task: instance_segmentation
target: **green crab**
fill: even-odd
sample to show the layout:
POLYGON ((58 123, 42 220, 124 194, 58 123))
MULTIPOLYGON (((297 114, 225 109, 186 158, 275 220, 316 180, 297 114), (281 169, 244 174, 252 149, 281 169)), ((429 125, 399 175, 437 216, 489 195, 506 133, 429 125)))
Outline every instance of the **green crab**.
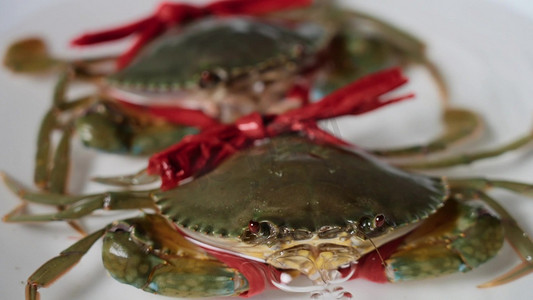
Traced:
MULTIPOLYGON (((209 115, 226 122, 230 122, 241 116, 254 111, 265 113, 278 113, 299 105, 304 99, 297 101, 283 101, 291 98, 295 87, 303 86, 322 96, 366 74, 397 65, 422 64, 433 70, 425 56, 423 44, 408 34, 367 15, 356 13, 339 8, 330 1, 324 1, 302 9, 292 9, 287 12, 264 14, 260 16, 204 17, 177 28, 170 28, 163 35, 144 45, 126 65, 117 70, 113 67, 102 66, 116 61, 116 57, 105 57, 68 61, 50 56, 42 40, 32 38, 14 43, 7 52, 4 63, 11 71, 23 73, 39 73, 52 69, 69 69, 71 79, 96 81, 100 93, 109 97, 152 106, 164 104, 202 110, 209 115), (368 22, 372 31, 367 31, 368 22)), ((162 4, 155 16, 164 13, 168 5, 162 4)), ((84 45, 80 40, 88 39, 84 35, 74 42, 84 45)), ((435 72, 436 80, 440 82, 439 74, 435 72)), ((66 89, 59 82, 58 89, 66 89)))
MULTIPOLYGON (((302 287, 289 287, 290 279, 304 273, 314 284, 328 287, 344 279, 362 277, 377 281, 397 282, 469 271, 496 255, 506 237, 523 260, 522 266, 483 286, 498 285, 521 277, 532 271, 533 243, 505 210, 483 190, 490 187, 501 188, 528 195, 533 186, 514 182, 476 178, 464 179, 450 179, 410 173, 384 163, 362 151, 316 144, 305 138, 289 135, 270 139, 263 144, 238 153, 211 172, 177 188, 165 191, 112 192, 82 196, 36 193, 25 189, 6 176, 5 181, 13 191, 27 201, 55 205, 66 205, 65 211, 44 215, 25 215, 15 211, 3 219, 8 222, 27 222, 75 220, 96 210, 139 209, 152 209, 156 212, 116 222, 85 237, 39 268, 28 280, 27 299, 38 299, 37 288, 48 286, 79 260, 98 239, 104 237, 103 256, 104 266, 115 279, 152 293, 175 297, 201 297, 255 294, 264 279, 250 276, 251 269, 270 279, 276 287, 289 291, 301 291, 302 287), (228 256, 238 260, 239 264, 232 263, 228 256), (373 254, 374 260, 365 257, 373 254)), ((304 290, 320 294, 326 292, 315 286, 304 290)), ((336 289, 335 293, 351 299, 350 293, 336 289)))
MULTIPOLYGON (((151 159, 149 167, 162 173, 163 189, 120 191, 71 196, 58 193, 32 192, 5 175, 7 187, 26 201, 64 207, 61 212, 46 214, 27 214, 22 211, 23 205, 4 217, 5 222, 41 222, 79 219, 98 210, 151 209, 139 217, 114 222, 82 239, 42 266, 27 280, 27 300, 39 299, 38 289, 49 285, 77 263, 98 239, 104 238, 103 264, 115 279, 152 293, 175 297, 250 296, 260 293, 265 287, 265 278, 277 288, 288 291, 314 291, 314 297, 329 293, 332 286, 349 279, 364 278, 379 282, 397 282, 469 271, 496 255, 506 237, 524 263, 506 274, 484 285, 493 286, 517 279, 533 271, 533 242, 504 208, 484 191, 491 186, 527 195, 531 194, 532 185, 517 182, 476 178, 453 179, 419 174, 406 170, 451 166, 495 156, 532 142, 533 133, 498 149, 415 164, 389 164, 328 134, 317 127, 315 121, 340 115, 360 114, 404 98, 385 100, 380 96, 406 82, 397 69, 373 75, 335 92, 321 101, 271 118, 254 115, 243 117, 234 125, 224 125, 188 138, 151 159), (301 273, 313 283, 310 287, 291 286, 290 282, 301 273), (172 174, 193 180, 166 185, 165 178, 172 174), (323 107, 345 107, 337 112, 325 112, 323 107)), ((339 297, 352 298, 351 293, 335 287, 331 292, 339 297)))

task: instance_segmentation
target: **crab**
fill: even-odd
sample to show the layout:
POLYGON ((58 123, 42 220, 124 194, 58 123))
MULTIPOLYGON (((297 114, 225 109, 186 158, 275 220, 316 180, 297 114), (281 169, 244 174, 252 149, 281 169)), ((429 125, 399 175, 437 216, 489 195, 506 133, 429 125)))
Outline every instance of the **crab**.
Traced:
POLYGON ((493 286, 517 279, 532 271, 533 242, 507 211, 484 191, 490 187, 506 189, 520 194, 529 195, 533 185, 515 182, 482 178, 453 179, 416 173, 408 169, 450 166, 495 156, 528 143, 533 139, 531 134, 499 149, 416 164, 392 165, 318 128, 315 121, 341 115, 360 114, 406 98, 383 99, 382 95, 406 82, 397 69, 373 75, 335 92, 319 102, 271 118, 253 114, 239 119, 235 125, 222 125, 189 138, 151 159, 151 167, 163 176, 176 180, 158 189, 110 192, 98 194, 69 196, 62 194, 33 192, 5 175, 5 181, 12 191, 27 201, 65 207, 62 212, 40 215, 27 215, 20 208, 5 216, 6 222, 34 222, 78 219, 100 209, 111 210, 136 209, 153 210, 141 216, 115 222, 83 238, 38 269, 27 281, 27 300, 39 299, 38 289, 49 285, 77 263, 95 242, 103 237, 103 261, 106 268, 115 279, 152 293, 175 297, 252 296, 264 290, 266 277, 275 287, 289 291, 314 291, 313 298, 331 292, 339 297, 352 298, 351 293, 335 286, 346 279, 365 278, 379 282, 397 282, 468 271, 495 256, 506 238, 523 261, 521 265, 483 286, 493 286), (312 287, 291 287, 290 282, 299 275, 304 275, 313 283, 312 287), (192 181, 184 182, 180 179, 191 177, 192 181))
MULTIPOLYGON (((206 128, 219 121, 228 122, 254 111, 265 113, 279 113, 298 106, 309 100, 308 89, 315 98, 320 98, 343 85, 370 72, 394 65, 422 64, 428 68, 446 97, 446 89, 439 73, 425 56, 423 44, 408 34, 367 15, 337 8, 331 1, 324 1, 305 8, 309 1, 300 1, 285 5, 278 1, 265 11, 253 7, 253 3, 265 5, 270 1, 251 1, 251 8, 241 1, 233 0, 206 5, 215 17, 200 14, 196 21, 193 15, 179 21, 180 14, 192 14, 196 8, 191 5, 163 3, 152 17, 125 27, 99 33, 83 35, 72 43, 82 45, 105 41, 110 37, 132 34, 124 28, 142 29, 148 19, 159 27, 161 36, 145 44, 151 37, 140 33, 140 42, 130 51, 118 58, 109 56, 72 60, 56 58, 50 54, 43 40, 34 38, 19 41, 10 46, 3 61, 10 70, 20 73, 38 74, 56 70, 61 74, 55 89, 52 106, 43 119, 37 143, 35 182, 40 188, 64 191, 69 165, 69 140, 76 131, 86 146, 116 153, 149 154, 159 151, 188 134, 206 128), (95 84, 98 89, 94 94, 71 100, 67 96, 70 86, 79 81, 95 84), (223 18, 217 16, 217 5, 243 5, 234 12, 223 18), (57 130, 64 132, 64 138, 54 151, 51 136, 57 130), (136 145, 135 137, 153 141, 136 145), (231 52, 224 48, 228 44, 235 46, 231 52), (119 70, 108 64, 121 63, 119 70), (154 116, 158 121, 151 121, 149 116, 154 116), (107 133, 95 135, 95 130, 107 133)), ((464 110, 448 109, 443 116, 448 129, 446 135, 424 147, 426 152, 441 151, 444 145, 461 140, 479 127, 480 123, 475 114, 464 110), (459 119, 466 125, 454 126, 459 119)), ((411 153, 413 149, 396 149, 395 153, 375 152, 381 156, 396 155, 402 152, 411 153)))
MULTIPOLYGON (((69 70, 71 80, 97 81, 100 94, 127 101, 155 105, 164 103, 201 110, 227 123, 253 111, 265 113, 278 113, 298 105, 298 101, 282 101, 295 98, 303 102, 301 88, 311 89, 321 96, 365 74, 399 64, 424 64, 433 70, 424 53, 424 45, 408 34, 369 16, 344 11, 327 0, 299 10, 293 7, 309 5, 309 1, 298 1, 291 4, 283 4, 279 1, 250 1, 251 6, 274 6, 266 9, 246 8, 246 1, 233 0, 212 3, 203 8, 216 16, 192 15, 196 8, 185 4, 162 3, 153 16, 130 25, 98 33, 83 35, 73 41, 75 45, 84 46, 126 36, 140 30, 140 42, 132 49, 118 58, 110 56, 76 60, 66 60, 50 56, 42 39, 31 38, 14 43, 7 52, 4 63, 12 71, 22 73, 41 73, 52 69, 69 70), (146 24, 162 27, 155 35, 163 34, 147 44, 152 37, 142 30, 146 24), (220 13, 214 7, 228 5, 228 12, 220 13), (101 66, 118 61, 120 68, 101 66), (288 9, 287 13, 267 13, 277 9, 288 9), (227 51, 226 45, 231 45, 233 51, 227 51)), ((58 90, 67 88, 59 81, 58 90)), ((434 72, 439 83, 438 72, 434 72)))
MULTIPOLYGON (((142 103, 150 106, 166 104, 200 110, 227 123, 253 111, 265 113, 278 113, 299 105, 299 101, 308 101, 302 94, 308 89, 320 97, 357 78, 374 71, 397 65, 422 64, 429 68, 438 83, 443 84, 439 74, 425 56, 423 43, 404 32, 367 15, 344 10, 327 0, 299 9, 293 7, 310 5, 309 1, 298 1, 291 4, 278 3, 264 12, 257 12, 252 8, 247 8, 244 0, 213 2, 202 9, 212 9, 215 16, 194 16, 193 12, 199 8, 184 4, 162 3, 153 16, 130 25, 97 33, 83 35, 72 42, 79 47, 123 37, 139 30, 140 40, 133 49, 118 57, 107 56, 76 60, 65 60, 50 55, 44 42, 36 37, 15 42, 7 52, 4 63, 12 71, 20 73, 40 73, 51 70, 69 70, 71 80, 96 81, 100 94, 130 102, 142 103), (164 28, 153 33, 142 31, 147 24, 164 28), (223 13, 217 12, 216 5, 234 7, 223 13), (267 13, 277 9, 289 11, 267 13), (117 63, 119 67, 108 66, 109 63, 117 63)), ((277 0, 249 1, 257 6, 268 5, 277 0)), ((57 90, 67 88, 59 81, 57 90)))

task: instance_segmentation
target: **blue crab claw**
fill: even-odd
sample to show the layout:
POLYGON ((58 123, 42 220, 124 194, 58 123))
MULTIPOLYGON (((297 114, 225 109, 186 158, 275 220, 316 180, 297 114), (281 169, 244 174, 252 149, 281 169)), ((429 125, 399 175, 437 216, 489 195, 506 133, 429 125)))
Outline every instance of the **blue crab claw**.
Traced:
POLYGON ((239 295, 248 289, 248 282, 242 274, 209 255, 205 251, 189 242, 174 229, 170 225, 165 219, 157 215, 144 215, 146 216, 116 222, 103 229, 97 231, 80 240, 44 264, 28 278, 26 293, 26 300, 36 300, 40 298, 38 289, 48 286, 79 262, 96 241, 103 237, 103 250, 102 257, 104 265, 113 277, 119 281, 142 289, 152 293, 174 297, 199 297, 239 295))
POLYGON ((522 261, 522 263, 506 273, 490 281, 479 286, 483 288, 501 285, 525 276, 533 272, 533 242, 527 233, 520 227, 515 219, 494 199, 483 191, 492 188, 500 188, 509 190, 529 197, 533 196, 533 185, 516 182, 499 180, 491 180, 483 178, 472 178, 468 179, 452 180, 450 183, 454 191, 464 197, 478 199, 482 201, 498 214, 501 220, 506 239, 511 245, 522 261))

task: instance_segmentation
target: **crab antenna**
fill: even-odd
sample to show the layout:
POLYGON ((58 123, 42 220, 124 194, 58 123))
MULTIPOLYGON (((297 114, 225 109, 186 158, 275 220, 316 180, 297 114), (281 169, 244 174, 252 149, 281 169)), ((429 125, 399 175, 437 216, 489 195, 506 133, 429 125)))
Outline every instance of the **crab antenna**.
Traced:
POLYGON ((365 232, 361 231, 365 238, 367 238, 374 248, 381 262, 383 267, 386 267, 387 265, 382 256, 378 248, 372 240, 365 232))

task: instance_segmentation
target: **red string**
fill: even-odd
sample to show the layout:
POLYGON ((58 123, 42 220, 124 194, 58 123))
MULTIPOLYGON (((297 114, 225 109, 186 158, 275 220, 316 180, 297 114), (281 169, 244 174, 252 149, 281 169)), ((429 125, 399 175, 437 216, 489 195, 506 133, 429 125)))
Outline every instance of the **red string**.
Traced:
POLYGON ((161 118, 171 123, 180 125, 196 127, 200 129, 205 129, 220 123, 215 119, 210 117, 200 110, 189 109, 176 106, 167 106, 163 105, 159 106, 147 106, 133 103, 123 100, 115 100, 127 108, 128 108, 141 113, 145 113, 157 117, 161 118))
POLYGON ((255 140, 276 136, 284 133, 299 132, 305 135, 312 141, 339 145, 349 145, 348 143, 324 131, 317 126, 317 121, 347 115, 356 115, 368 112, 386 105, 411 98, 412 94, 381 100, 381 96, 406 83, 407 79, 402 74, 400 69, 390 69, 366 77, 332 93, 320 101, 276 116, 262 116, 255 112, 241 118, 231 125, 220 124, 212 125, 197 135, 187 136, 180 142, 159 153, 152 156, 149 161, 148 170, 149 174, 160 174, 162 181, 162 189, 166 190, 177 186, 181 180, 193 176, 198 176, 212 169, 229 156, 242 149, 253 145, 255 140))
POLYGON ((139 34, 132 47, 119 57, 117 64, 119 68, 125 67, 135 56, 138 51, 148 42, 162 33, 166 30, 177 25, 186 23, 196 19, 211 15, 219 16, 248 14, 249 15, 258 15, 281 10, 310 5, 312 0, 223 0, 208 4, 204 6, 196 6, 188 4, 179 3, 163 2, 157 9, 154 15, 132 23, 107 30, 84 34, 72 40, 71 44, 75 46, 80 46, 89 45, 106 42, 123 38, 133 34, 139 34))

